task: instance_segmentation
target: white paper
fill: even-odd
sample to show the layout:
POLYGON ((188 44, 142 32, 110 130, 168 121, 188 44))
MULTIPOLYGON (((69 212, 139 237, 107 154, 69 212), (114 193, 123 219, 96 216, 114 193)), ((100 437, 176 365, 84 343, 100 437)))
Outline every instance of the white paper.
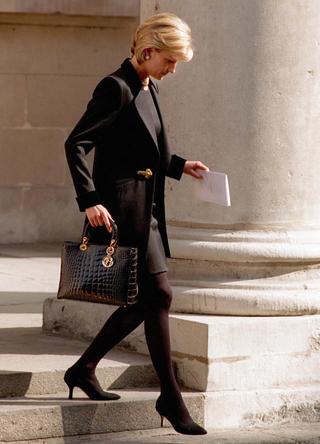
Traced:
POLYGON ((199 179, 194 179, 194 194, 197 199, 221 205, 227 206, 231 206, 230 194, 229 189, 228 178, 226 174, 219 173, 208 171, 200 170, 196 172, 203 176, 203 180, 199 179))

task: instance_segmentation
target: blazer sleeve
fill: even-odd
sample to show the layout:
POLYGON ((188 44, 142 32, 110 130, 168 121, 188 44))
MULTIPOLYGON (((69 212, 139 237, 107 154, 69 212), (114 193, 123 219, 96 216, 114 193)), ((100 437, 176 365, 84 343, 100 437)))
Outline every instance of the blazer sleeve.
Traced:
POLYGON ((120 112, 122 105, 122 92, 119 84, 114 78, 108 77, 101 81, 96 88, 84 114, 76 126, 73 130, 65 143, 65 147, 68 165, 71 173, 77 196, 77 200, 80 211, 85 211, 85 209, 101 203, 88 167, 86 156, 98 143, 107 127, 110 126, 120 112))
POLYGON ((166 176, 170 177, 177 180, 180 180, 183 173, 183 169, 186 161, 187 160, 176 155, 172 155, 170 164, 166 173, 166 176))

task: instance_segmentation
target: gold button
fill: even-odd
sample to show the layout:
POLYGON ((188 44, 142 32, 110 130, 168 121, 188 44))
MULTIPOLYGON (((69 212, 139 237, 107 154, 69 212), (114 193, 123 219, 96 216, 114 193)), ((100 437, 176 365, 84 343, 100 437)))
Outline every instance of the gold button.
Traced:
POLYGON ((140 171, 142 170, 137 171, 137 174, 140 175, 144 176, 147 180, 148 179, 153 175, 152 171, 148 168, 144 171, 140 171))

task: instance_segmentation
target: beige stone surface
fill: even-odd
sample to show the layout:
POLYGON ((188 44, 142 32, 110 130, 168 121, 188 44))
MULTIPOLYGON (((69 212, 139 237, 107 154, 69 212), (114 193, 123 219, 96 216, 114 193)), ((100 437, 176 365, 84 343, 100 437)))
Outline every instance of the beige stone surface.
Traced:
MULTIPOLYGON (((2 92, 0 100, 0 160, 2 167, 0 182, 1 209, 0 220, 5 236, 5 242, 61 241, 65 239, 77 239, 82 228, 83 215, 79 213, 71 178, 65 158, 64 141, 83 113, 95 87, 102 78, 119 67, 124 58, 128 56, 132 34, 138 22, 137 2, 89 2, 18 2, 0 2, 0 85, 2 92), (52 14, 62 8, 64 14, 52 14)), ((88 157, 89 168, 92 168, 93 154, 88 157)))
MULTIPOLYGON (((65 394, 47 395, 33 397, 17 398, 13 401, 7 400, 0 401, 0 409, 3 427, 0 432, 0 439, 6 442, 11 441, 51 438, 115 432, 131 430, 141 430, 159 427, 160 423, 160 418, 154 407, 159 393, 157 389, 147 389, 143 390, 121 390, 121 399, 117 401, 102 402, 83 399, 75 399, 71 401, 65 398, 65 394)), ((204 418, 204 401, 201 394, 185 393, 186 405, 195 421, 203 425, 204 418)))
POLYGON ((75 15, 49 14, 42 14, 8 13, 0 13, 0 23, 7 25, 26 25, 63 27, 65 26, 70 27, 105 28, 125 28, 129 26, 133 26, 136 27, 139 22, 138 17, 101 16, 75 15))
POLYGON ((172 343, 172 353, 177 365, 180 382, 193 389, 211 392, 230 390, 240 390, 269 389, 280 387, 292 388, 302 386, 319 384, 320 358, 318 349, 319 337, 318 331, 320 319, 319 315, 312 317, 246 317, 203 316, 172 314, 170 320, 172 343))
POLYGON ((0 110, 0 127, 22 127, 25 123, 25 76, 17 74, 17 75, 0 74, 1 105, 0 110))
POLYGON ((27 80, 28 123, 33 127, 73 127, 80 118, 85 109, 95 87, 101 79, 101 76, 86 76, 72 75, 62 76, 40 75, 28 75, 27 80))
POLYGON ((67 186, 52 186, 50 187, 33 187, 25 191, 24 196, 24 208, 22 217, 23 235, 23 241, 38 242, 45 239, 56 242, 62 242, 66 240, 75 241, 80 241, 84 222, 84 213, 80 213, 75 198, 73 187, 67 186))
POLYGON ((131 30, 132 26, 130 22, 128 27, 104 28, 39 26, 29 25, 9 25, 1 24, 0 29, 1 34, 0 47, 0 72, 22 74, 43 74, 60 76, 70 74, 75 74, 83 76, 102 75, 107 74, 118 67, 119 63, 130 54, 129 49, 132 34, 131 30))
POLYGON ((43 0, 40 2, 36 0, 0 0, 0 12, 48 14, 60 14, 81 15, 124 16, 135 17, 139 15, 139 0, 97 0, 89 2, 85 0, 79 0, 75 1, 69 0, 65 0, 62 2, 59 0, 43 0))
POLYGON ((75 198, 74 187, 70 185, 64 186, 33 186, 23 186, 2 187, 0 197, 0 211, 2 223, 2 233, 1 243, 6 244, 22 242, 30 242, 53 241, 61 243, 66 240, 75 241, 80 241, 84 220, 84 213, 80 213, 75 198))
MULTIPOLYGON (((315 418, 312 422, 305 423, 289 424, 284 419, 283 423, 250 429, 244 427, 239 429, 225 429, 207 428, 208 434, 201 437, 201 444, 277 444, 281 443, 292 444, 297 441, 300 444, 318 444, 320 433, 320 427, 315 418)), ((191 435, 186 435, 182 438, 181 435, 168 428, 158 428, 151 430, 136 430, 107 434, 102 434, 97 436, 89 435, 80 437, 60 438, 53 438, 45 441, 41 440, 35 441, 16 441, 15 444, 80 444, 84 441, 89 443, 100 444, 105 444, 106 442, 110 444, 120 443, 131 444, 181 444, 181 439, 184 444, 195 443, 195 437, 191 435)), ((227 405, 225 412, 230 414, 231 407, 227 405)), ((216 406, 221 412, 221 404, 216 406)))
POLYGON ((22 199, 22 191, 20 187, 1 187, 0 198, 0 209, 1 231, 1 243, 14 242, 20 242, 22 234, 21 218, 21 214, 22 208, 21 209, 22 199))
MULTIPOLYGON (((278 388, 266 391, 262 390, 244 391, 239 396, 237 392, 231 391, 220 393, 211 393, 206 396, 206 425, 210 428, 249 427, 255 426, 257 428, 269 425, 275 428, 281 424, 289 425, 294 428, 295 419, 302 413, 303 421, 317 421, 318 413, 318 403, 319 395, 318 388, 316 385, 311 387, 306 387, 294 390, 278 388), (219 414, 212 414, 212 412, 219 412, 219 414)), ((245 440, 244 442, 249 444, 260 444, 275 443, 279 444, 290 443, 292 437, 292 444, 303 443, 303 438, 297 439, 292 435, 288 436, 278 437, 273 441, 271 437, 262 439, 256 438, 252 440, 245 440)), ((236 443, 242 443, 238 438, 234 438, 236 443)), ((319 438, 310 443, 317 444, 319 438)), ((305 444, 310 442, 308 438, 306 438, 305 444)))
POLYGON ((197 2, 173 0, 142 0, 142 20, 155 12, 172 12, 185 19, 192 29, 196 50, 193 61, 179 64, 176 74, 165 79, 160 83, 162 101, 173 151, 187 158, 199 158, 213 170, 228 174, 232 206, 228 208, 193 200, 190 178, 183 178, 180 184, 170 179, 167 196, 169 220, 187 223, 202 223, 218 227, 250 227, 316 226, 320 224, 319 166, 320 162, 318 125, 320 113, 318 94, 320 82, 320 61, 319 52, 320 30, 318 25, 320 17, 318 0, 295 2, 261 0, 231 1, 201 1, 201 12, 197 2))
POLYGON ((66 135, 64 129, 31 128, 15 129, 11 128, 0 130, 0 162, 3 167, 3 171, 1 175, 0 184, 4 185, 27 184, 31 185, 40 184, 44 185, 53 184, 61 184, 63 181, 63 164, 64 158, 63 145, 66 135))

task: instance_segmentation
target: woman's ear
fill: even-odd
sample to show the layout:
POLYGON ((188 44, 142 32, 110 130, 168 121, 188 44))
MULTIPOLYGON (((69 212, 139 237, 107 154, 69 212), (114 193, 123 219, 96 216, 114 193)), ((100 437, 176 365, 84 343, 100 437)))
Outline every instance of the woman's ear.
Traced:
POLYGON ((145 60, 150 60, 152 51, 152 48, 146 48, 145 51, 145 60))

